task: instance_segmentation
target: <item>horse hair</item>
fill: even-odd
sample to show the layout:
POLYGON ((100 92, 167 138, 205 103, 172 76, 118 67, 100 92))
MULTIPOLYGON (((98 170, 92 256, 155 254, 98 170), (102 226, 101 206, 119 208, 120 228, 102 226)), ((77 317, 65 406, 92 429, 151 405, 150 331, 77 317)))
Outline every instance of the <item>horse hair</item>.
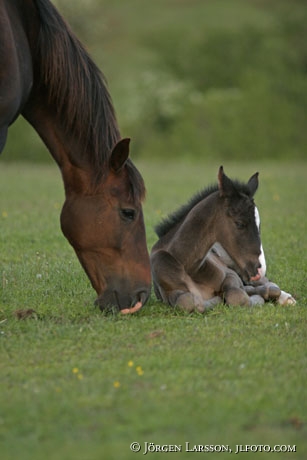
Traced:
MULTIPOLYGON (((35 0, 40 18, 40 29, 37 47, 37 59, 39 60, 40 76, 41 83, 46 87, 49 101, 53 103, 66 129, 71 131, 83 147, 83 158, 89 152, 93 153, 87 160, 91 163, 96 175, 95 180, 101 180, 104 172, 108 170, 108 163, 112 149, 120 137, 117 121, 111 98, 106 85, 106 79, 68 25, 49 0, 35 0)), ((142 178, 129 158, 126 165, 133 193, 138 199, 143 199, 145 192, 145 188, 142 178)))
MULTIPOLYGON (((180 207, 161 221, 161 222, 154 227, 155 231, 159 238, 163 237, 165 235, 175 226, 182 221, 195 206, 210 195, 218 191, 218 185, 214 184, 207 187, 193 195, 188 202, 180 207)), ((247 195, 245 196, 250 196, 250 191, 246 183, 241 182, 236 180, 232 180, 233 185, 237 192, 237 193, 247 195)))

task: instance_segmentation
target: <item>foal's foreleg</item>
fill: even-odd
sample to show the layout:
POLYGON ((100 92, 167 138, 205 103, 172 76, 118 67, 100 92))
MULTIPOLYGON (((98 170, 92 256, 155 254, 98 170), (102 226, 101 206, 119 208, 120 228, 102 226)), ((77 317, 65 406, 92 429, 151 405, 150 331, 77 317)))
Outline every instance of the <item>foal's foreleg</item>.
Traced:
POLYGON ((275 283, 269 282, 265 277, 262 282, 261 280, 259 285, 248 285, 244 286, 245 291, 246 291, 249 296, 256 295, 260 296, 266 301, 271 301, 269 300, 276 301, 280 297, 281 293, 281 290, 275 283))
MULTIPOLYGON (((280 295, 276 296, 277 290, 274 290, 273 296, 272 298, 270 292, 268 295, 268 299, 276 301, 278 304, 283 305, 295 305, 296 301, 291 294, 281 290, 280 291, 279 287, 276 285, 279 290, 279 294, 280 295)), ((261 246, 261 254, 259 260, 261 267, 263 278, 267 283, 268 281, 269 280, 265 277, 266 271, 266 264, 264 252, 262 245, 261 246)), ((258 220, 259 218, 259 214, 257 210, 258 216, 258 220)), ((259 222, 260 224, 260 219, 259 222)), ((273 284, 275 283, 270 283, 273 284)))
POLYGON ((171 306, 179 305, 188 310, 194 305, 194 300, 192 294, 189 292, 185 278, 186 278, 186 274, 182 265, 172 256, 166 250, 160 250, 151 254, 151 267, 155 293, 158 299, 171 306))
POLYGON ((170 304, 174 306, 178 306, 189 312, 196 311, 203 313, 214 308, 214 306, 222 303, 222 298, 218 296, 215 296, 207 300, 203 300, 201 296, 196 295, 190 292, 178 291, 172 291, 170 298, 170 304))
POLYGON ((281 305, 295 305, 296 302, 292 295, 283 291, 274 283, 266 281, 263 285, 253 286, 245 286, 245 290, 250 296, 255 294, 262 297, 266 301, 273 301, 281 305))
POLYGON ((172 306, 178 306, 189 312, 196 310, 203 313, 206 309, 210 309, 216 304, 220 302, 220 298, 204 301, 201 296, 194 292, 191 292, 190 287, 193 283, 190 277, 185 271, 184 266, 169 253, 163 250, 159 250, 151 255, 151 260, 152 274, 155 292, 157 297, 165 303, 172 306))
POLYGON ((172 291, 169 297, 169 301, 170 305, 179 307, 183 309, 188 312, 197 311, 202 313, 206 310, 212 309, 214 305, 218 304, 221 300, 220 297, 218 302, 203 301, 201 297, 190 292, 175 290, 177 291, 172 291))
POLYGON ((237 274, 232 270, 230 268, 221 287, 221 289, 226 305, 250 306, 252 304, 251 300, 249 296, 245 291, 241 280, 237 274))

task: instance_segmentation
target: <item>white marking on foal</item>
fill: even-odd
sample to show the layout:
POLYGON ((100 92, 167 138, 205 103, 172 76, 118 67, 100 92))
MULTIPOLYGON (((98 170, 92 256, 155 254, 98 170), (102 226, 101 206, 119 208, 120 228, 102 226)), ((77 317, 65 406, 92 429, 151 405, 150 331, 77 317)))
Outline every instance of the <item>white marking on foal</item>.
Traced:
POLYGON ((292 297, 292 295, 284 291, 281 291, 281 294, 279 298, 278 299, 278 303, 281 305, 285 305, 283 306, 290 305, 294 305, 296 304, 296 300, 292 297))
MULTIPOLYGON (((284 291, 281 291, 281 294, 277 301, 280 305, 294 305, 296 304, 296 300, 292 297, 292 295, 284 291)), ((261 253, 259 259, 259 261, 261 265, 260 272, 262 277, 265 276, 266 272, 266 263, 263 248, 261 243, 261 253)), ((255 205, 255 218, 258 229, 260 232, 260 216, 257 208, 255 205)))
MULTIPOLYGON (((264 277, 266 273, 266 263, 263 249, 262 242, 261 245, 261 253, 259 257, 259 262, 261 265, 259 272, 262 278, 263 277, 264 277)), ((255 207, 255 218, 256 224, 259 232, 260 234, 260 217, 259 212, 256 206, 255 207)))

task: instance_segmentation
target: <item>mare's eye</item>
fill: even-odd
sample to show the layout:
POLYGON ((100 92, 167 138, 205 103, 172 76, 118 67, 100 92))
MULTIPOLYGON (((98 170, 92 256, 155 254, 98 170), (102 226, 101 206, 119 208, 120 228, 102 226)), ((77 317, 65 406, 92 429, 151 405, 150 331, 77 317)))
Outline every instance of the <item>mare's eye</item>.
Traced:
POLYGON ((122 209, 120 210, 120 214, 123 219, 127 221, 133 221, 135 218, 136 213, 134 209, 125 208, 127 209, 122 209))

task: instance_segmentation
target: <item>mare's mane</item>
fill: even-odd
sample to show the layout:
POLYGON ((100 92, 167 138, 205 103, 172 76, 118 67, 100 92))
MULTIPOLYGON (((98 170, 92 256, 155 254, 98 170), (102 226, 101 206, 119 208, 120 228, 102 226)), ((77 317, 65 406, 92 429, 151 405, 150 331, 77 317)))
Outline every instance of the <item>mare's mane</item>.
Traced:
MULTIPOLYGON (((108 163, 112 149, 116 143, 120 139, 120 135, 111 98, 107 88, 105 78, 68 25, 54 7, 49 0, 35 0, 40 20, 40 29, 36 53, 37 65, 39 69, 40 83, 44 85, 50 102, 54 105, 66 130, 71 132, 82 146, 82 156, 79 160, 87 160, 93 168, 96 180, 100 180, 108 169, 108 163)), ((127 169, 132 188, 132 193, 142 199, 146 190, 141 177, 132 162, 127 160, 127 169)))
MULTIPOLYGON (((160 238, 167 234, 172 228, 178 224, 183 221, 190 211, 199 203, 213 193, 217 192, 219 188, 217 184, 209 186, 202 190, 198 192, 185 204, 180 207, 161 221, 158 225, 155 226, 155 231, 159 238, 160 238)), ((233 186, 239 194, 243 194, 250 197, 250 191, 247 184, 241 182, 236 180, 231 180, 233 186)))

